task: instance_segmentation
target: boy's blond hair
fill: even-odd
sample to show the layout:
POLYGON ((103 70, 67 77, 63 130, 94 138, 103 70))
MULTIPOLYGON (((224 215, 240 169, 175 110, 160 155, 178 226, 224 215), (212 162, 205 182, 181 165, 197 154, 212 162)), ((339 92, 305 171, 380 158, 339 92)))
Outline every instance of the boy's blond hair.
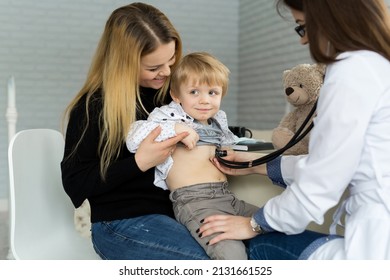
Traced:
POLYGON ((184 83, 191 81, 195 84, 203 84, 205 83, 210 86, 217 85, 222 87, 222 96, 226 95, 228 88, 230 70, 221 62, 212 55, 206 52, 194 52, 189 54, 188 54, 182 58, 173 72, 171 78, 171 93, 175 96, 180 93, 180 86, 184 83))

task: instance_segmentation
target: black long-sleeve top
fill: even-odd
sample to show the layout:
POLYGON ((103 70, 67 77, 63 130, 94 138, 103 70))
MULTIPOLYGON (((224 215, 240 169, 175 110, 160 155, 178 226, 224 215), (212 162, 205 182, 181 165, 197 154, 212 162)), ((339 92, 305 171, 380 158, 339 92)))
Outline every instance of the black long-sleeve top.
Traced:
MULTIPOLYGON (((63 187, 77 209, 85 199, 89 200, 91 211, 91 222, 108 221, 134 217, 149 214, 165 214, 173 217, 172 205, 169 199, 169 191, 154 186, 154 167, 145 172, 141 171, 136 164, 134 155, 128 151, 124 142, 118 159, 110 165, 104 182, 100 175, 100 159, 98 153, 98 145, 100 136, 99 115, 102 110, 102 101, 100 90, 93 95, 89 108, 90 121, 86 132, 75 153, 68 158, 74 147, 81 137, 85 124, 85 107, 86 97, 82 98, 70 115, 66 133, 64 157, 61 163, 63 187)), ((154 99, 156 90, 141 88, 141 100, 149 113, 155 108, 154 99)), ((145 114, 137 114, 137 119, 146 119, 145 114)))

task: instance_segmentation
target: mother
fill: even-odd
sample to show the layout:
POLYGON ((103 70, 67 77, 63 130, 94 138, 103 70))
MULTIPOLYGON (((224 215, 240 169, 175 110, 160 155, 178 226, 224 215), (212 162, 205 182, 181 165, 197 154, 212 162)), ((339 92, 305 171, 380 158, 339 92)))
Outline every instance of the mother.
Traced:
POLYGON ((96 252, 104 259, 208 259, 207 255, 185 228, 175 220, 168 192, 154 186, 154 167, 165 161, 175 148, 176 144, 189 134, 184 133, 160 143, 154 141, 161 131, 157 128, 143 141, 134 155, 127 151, 125 141, 130 126, 135 120, 144 119, 157 106, 170 101, 166 99, 166 95, 171 69, 181 57, 182 47, 180 36, 166 16, 153 6, 141 3, 135 3, 115 9, 109 18, 106 25, 84 85, 67 108, 69 118, 67 126, 64 158, 61 165, 63 186, 75 207, 79 207, 84 200, 88 199, 91 207, 92 241, 96 252))

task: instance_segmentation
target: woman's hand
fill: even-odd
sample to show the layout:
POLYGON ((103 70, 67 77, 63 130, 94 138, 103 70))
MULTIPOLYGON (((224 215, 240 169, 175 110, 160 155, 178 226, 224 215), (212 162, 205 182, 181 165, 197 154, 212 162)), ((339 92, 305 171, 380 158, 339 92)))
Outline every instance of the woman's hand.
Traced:
POLYGON ((258 234, 253 231, 250 222, 251 217, 247 217, 228 215, 214 215, 208 217, 204 219, 203 224, 199 229, 198 233, 201 237, 205 237, 217 233, 221 233, 209 241, 209 245, 212 245, 220 241, 228 239, 233 240, 243 240, 252 238, 258 234))
MULTIPOLYGON (((236 169, 231 168, 226 166, 219 162, 217 158, 213 157, 211 160, 214 165, 222 172, 229 175, 243 175, 254 174, 267 175, 266 165, 265 164, 248 168, 236 169)), ((236 162, 245 162, 252 161, 261 157, 265 155, 260 153, 240 152, 236 152, 232 150, 228 150, 227 155, 222 158, 224 159, 236 162)))
POLYGON ((188 136, 188 132, 181 133, 176 136, 161 142, 156 142, 155 140, 161 132, 161 128, 162 127, 158 126, 142 141, 135 155, 135 160, 140 170, 145 171, 157 165, 162 163, 166 160, 168 156, 172 155, 176 147, 176 144, 181 141, 188 136))

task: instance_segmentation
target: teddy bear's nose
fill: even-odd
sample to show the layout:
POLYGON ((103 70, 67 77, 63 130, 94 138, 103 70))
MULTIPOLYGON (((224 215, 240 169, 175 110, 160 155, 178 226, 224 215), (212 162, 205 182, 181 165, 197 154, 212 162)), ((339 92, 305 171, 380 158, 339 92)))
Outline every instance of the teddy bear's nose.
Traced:
POLYGON ((291 95, 294 91, 295 90, 291 87, 289 87, 285 89, 285 92, 287 96, 291 95))

